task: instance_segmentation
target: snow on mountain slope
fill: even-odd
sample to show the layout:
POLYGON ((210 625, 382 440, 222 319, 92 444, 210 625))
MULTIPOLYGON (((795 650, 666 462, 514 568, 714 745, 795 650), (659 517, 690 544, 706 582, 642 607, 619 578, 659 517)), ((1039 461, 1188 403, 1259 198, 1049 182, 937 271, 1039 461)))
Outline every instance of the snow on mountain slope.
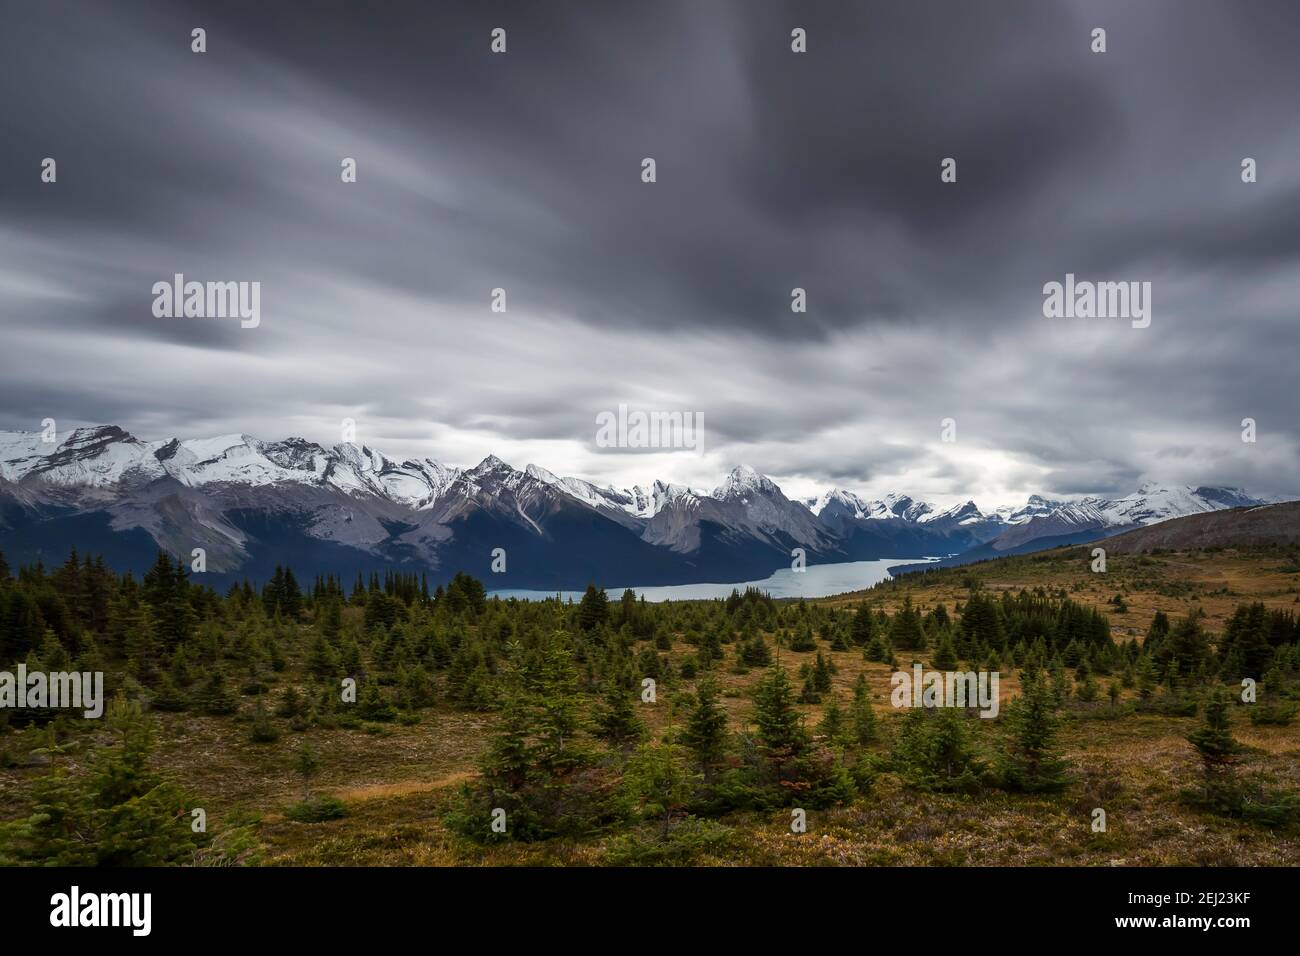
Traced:
POLYGON ((825 492, 820 496, 804 499, 804 503, 815 516, 820 516, 829 508, 839 517, 847 517, 856 520, 882 520, 899 519, 907 521, 921 521, 935 510, 932 505, 903 494, 890 494, 879 500, 868 500, 848 490, 836 488, 825 492))
POLYGON ((412 508, 427 508, 450 488, 460 472, 430 459, 398 462, 367 448, 342 443, 328 450, 298 437, 270 443, 242 434, 147 443, 112 425, 72 430, 56 443, 42 443, 39 433, 0 433, 0 478, 13 482, 38 482, 55 487, 107 489, 170 477, 185 486, 234 485, 253 487, 299 484, 333 488, 350 495, 375 496, 412 508))
MULTIPOLYGON (((1209 497, 1188 486, 1165 487, 1150 482, 1141 486, 1137 492, 1112 501, 1084 500, 1093 505, 1107 524, 1113 526, 1129 524, 1149 524, 1180 516, 1218 510, 1238 505, 1225 503, 1223 496, 1209 497)), ((1199 489, 1203 491, 1222 491, 1222 489, 1199 489)), ((1248 503, 1239 499, 1237 503, 1248 503)))
POLYGON ((872 516, 870 504, 853 493, 842 489, 832 489, 817 497, 805 499, 804 503, 815 516, 820 516, 828 507, 838 510, 841 515, 856 520, 866 520, 872 516))
POLYGON ((986 518, 973 501, 967 501, 940 512, 930 511, 920 515, 916 520, 922 523, 945 523, 955 525, 966 525, 986 521, 986 518))
POLYGON ((780 489, 773 481, 755 471, 751 466, 741 464, 737 466, 729 473, 724 482, 713 490, 712 497, 719 500, 738 500, 744 503, 757 496, 776 494, 780 494, 780 489))
POLYGON ((1008 524, 1022 524, 1036 517, 1050 514, 1069 506, 1069 502, 1057 499, 1050 499, 1035 494, 1029 496, 1025 505, 1019 508, 1008 507, 996 509, 996 513, 1008 524))
POLYGON ((901 518, 908 521, 919 521, 934 510, 932 505, 926 502, 916 500, 906 494, 889 494, 879 503, 890 516, 901 518))
POLYGON ((57 444, 43 442, 40 433, 20 432, 1 432, 0 437, 0 478, 10 481, 19 481, 41 460, 57 449, 57 444))
POLYGON ((643 495, 640 500, 648 515, 642 537, 647 542, 683 553, 693 553, 704 547, 710 538, 721 535, 732 546, 748 545, 771 555, 781 554, 787 561, 792 546, 802 546, 817 554, 829 554, 837 550, 835 536, 804 505, 787 499, 775 482, 744 464, 732 470, 712 492, 706 493, 682 486, 655 482, 648 496, 643 495))
POLYGON ((994 550, 1007 550, 1037 539, 1075 534, 1080 531, 1094 530, 1099 534, 1160 523, 1171 519, 1261 503, 1238 489, 1160 485, 1149 481, 1134 493, 1119 499, 1085 498, 1075 502, 1055 502, 1048 504, 1044 499, 1032 500, 1024 511, 1030 512, 1027 519, 1016 522, 992 543, 994 550))
POLYGON ((428 458, 397 463, 378 452, 351 444, 339 444, 332 449, 333 460, 326 459, 320 477, 332 486, 351 494, 373 494, 415 509, 427 509, 447 492, 460 474, 458 469, 451 468, 428 458))
POLYGON ((148 481, 163 475, 164 471, 153 454, 156 445, 142 442, 115 426, 77 428, 56 444, 43 442, 39 433, 0 433, 0 475, 11 482, 34 478, 55 486, 105 488, 128 482, 148 481))
MULTIPOLYGON (((846 539, 859 532, 878 537, 885 532, 872 530, 875 525, 892 527, 899 522, 931 535, 935 548, 956 546, 957 551, 986 543, 992 552, 1021 548, 1036 540, 1091 533, 1099 537, 1115 531, 1164 521, 1175 517, 1257 504, 1263 501, 1235 488, 1168 486, 1148 482, 1133 494, 1115 499, 1092 497, 1071 501, 1031 495, 1024 506, 1001 508, 986 514, 969 501, 942 511, 903 495, 891 495, 880 501, 871 501, 841 488, 802 501, 808 511, 837 536, 846 539)), ((912 537, 913 546, 924 539, 912 537)), ((903 533, 896 528, 890 533, 896 536, 903 533)))
POLYGON ((281 443, 264 443, 245 435, 234 434, 205 439, 195 439, 173 442, 159 448, 157 455, 167 474, 183 484, 193 487, 216 483, 233 483, 257 486, 288 482, 318 482, 322 480, 328 462, 325 451, 318 446, 292 439, 281 443))
POLYGON ((716 516, 722 523, 748 528, 765 536, 777 536, 821 549, 833 548, 834 544, 824 528, 806 508, 788 499, 775 482, 745 464, 733 469, 722 484, 714 490, 703 513, 716 516))
POLYGON ((525 473, 538 480, 555 487, 560 491, 591 507, 599 509, 612 509, 635 516, 639 510, 638 500, 632 491, 620 490, 607 486, 602 488, 582 479, 570 477, 561 478, 539 466, 532 464, 526 466, 525 473))
POLYGON ((159 540, 183 540, 179 528, 219 528, 237 551, 243 538, 224 515, 269 509, 277 515, 300 514, 310 536, 356 548, 378 548, 393 534, 401 534, 401 545, 424 555, 446 545, 462 522, 487 518, 546 539, 552 519, 569 528, 598 528, 607 546, 629 532, 645 544, 692 556, 712 547, 718 562, 743 560, 745 555, 761 552, 769 563, 798 545, 829 560, 844 560, 846 553, 869 557, 957 552, 990 542, 994 550, 1020 547, 1039 538, 1130 528, 1191 514, 1264 503, 1235 488, 1144 485, 1134 494, 1112 499, 1093 497, 1070 501, 1031 495, 1024 506, 985 513, 971 500, 943 509, 900 493, 873 500, 839 487, 797 502, 788 499, 774 480, 743 464, 735 468, 710 492, 661 481, 624 490, 556 474, 535 464, 518 471, 492 454, 464 472, 429 458, 399 461, 367 447, 346 443, 327 448, 299 438, 268 442, 237 432, 208 438, 145 442, 114 426, 94 426, 67 432, 54 444, 41 441, 40 433, 0 432, 0 485, 22 507, 35 507, 45 500, 87 509, 113 507, 114 528, 143 527, 159 540))

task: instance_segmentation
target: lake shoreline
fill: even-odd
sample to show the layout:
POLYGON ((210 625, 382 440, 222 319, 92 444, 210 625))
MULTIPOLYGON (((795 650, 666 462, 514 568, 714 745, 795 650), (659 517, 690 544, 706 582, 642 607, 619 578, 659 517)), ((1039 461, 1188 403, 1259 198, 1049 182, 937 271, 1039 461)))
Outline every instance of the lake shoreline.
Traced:
MULTIPOLYGON (((733 583, 704 583, 653 586, 607 587, 605 592, 615 599, 628 589, 649 602, 726 599, 733 591, 744 592, 748 587, 766 591, 773 599, 822 598, 863 590, 892 577, 890 568, 940 562, 942 557, 890 558, 808 566, 800 572, 787 568, 780 569, 765 579, 733 583)), ((581 599, 583 590, 500 589, 488 591, 488 598, 531 600, 559 599, 576 601, 581 599)))

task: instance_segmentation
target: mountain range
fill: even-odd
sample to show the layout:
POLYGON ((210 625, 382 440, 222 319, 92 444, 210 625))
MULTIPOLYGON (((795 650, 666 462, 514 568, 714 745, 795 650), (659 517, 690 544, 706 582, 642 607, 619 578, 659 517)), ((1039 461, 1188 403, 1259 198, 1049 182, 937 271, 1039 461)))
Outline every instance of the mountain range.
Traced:
POLYGON ((428 458, 399 460, 347 442, 329 448, 298 438, 267 442, 240 433, 213 438, 142 441, 115 425, 74 429, 57 442, 44 442, 40 433, 0 432, 0 548, 12 563, 61 561, 71 547, 103 554, 113 567, 141 569, 152 563, 159 547, 189 560, 193 548, 203 548, 212 583, 243 579, 263 580, 281 563, 302 574, 337 574, 349 582, 356 575, 388 566, 427 573, 434 583, 463 570, 487 580, 493 588, 580 588, 592 581, 610 586, 746 581, 761 578, 791 563, 791 549, 803 548, 808 563, 943 556, 951 563, 1093 540, 1180 516, 1268 503, 1232 488, 1145 485, 1123 498, 1088 497, 1070 502, 1032 495, 1023 507, 983 512, 971 501, 943 510, 901 493, 873 501, 839 488, 810 499, 792 500, 770 479, 742 464, 710 491, 662 482, 622 490, 556 474, 532 464, 519 471, 492 455, 465 471, 428 458), (505 571, 492 572, 494 549, 505 549, 505 571))

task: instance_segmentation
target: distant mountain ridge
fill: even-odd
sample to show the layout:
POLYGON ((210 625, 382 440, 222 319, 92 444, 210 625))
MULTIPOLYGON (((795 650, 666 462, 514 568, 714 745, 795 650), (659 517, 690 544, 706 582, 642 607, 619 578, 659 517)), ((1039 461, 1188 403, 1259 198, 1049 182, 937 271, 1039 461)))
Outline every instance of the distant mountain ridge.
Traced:
POLYGON ((466 470, 430 458, 398 459, 346 442, 328 448, 299 438, 266 442, 241 433, 202 439, 141 440, 114 425, 75 429, 56 443, 43 442, 39 433, 0 432, 0 547, 12 560, 61 559, 69 546, 102 551, 119 566, 147 566, 158 547, 187 557, 196 546, 205 549, 208 572, 219 579, 263 578, 280 562, 309 573, 353 574, 383 565, 425 571, 436 581, 464 569, 499 587, 582 587, 590 580, 613 586, 753 580, 790 565, 792 548, 803 548, 809 563, 1020 550, 1067 535, 1098 537, 1183 515, 1265 503, 1237 489, 1145 486, 1132 496, 1064 502, 1031 495, 1024 507, 984 513, 971 501, 943 510, 903 494, 872 501, 840 488, 803 501, 789 500, 774 481, 741 464, 710 492, 655 480, 647 487, 616 489, 529 465, 519 471, 493 455, 466 470), (506 572, 492 573, 493 552, 505 550, 506 572))

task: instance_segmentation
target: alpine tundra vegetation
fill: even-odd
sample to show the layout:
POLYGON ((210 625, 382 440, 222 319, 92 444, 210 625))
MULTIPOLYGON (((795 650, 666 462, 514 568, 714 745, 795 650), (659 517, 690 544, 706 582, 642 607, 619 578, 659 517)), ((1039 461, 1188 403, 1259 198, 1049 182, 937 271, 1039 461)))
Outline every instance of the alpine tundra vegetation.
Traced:
POLYGON ((589 585, 581 601, 490 599, 481 580, 459 573, 444 585, 389 570, 346 581, 279 568, 262 588, 245 581, 217 591, 164 552, 140 578, 75 551, 58 566, 0 564, 0 658, 14 669, 102 673, 111 702, 103 722, 45 706, 0 707, 0 862, 11 864, 813 864, 1295 864, 1300 861, 1300 775, 1294 719, 1300 694, 1300 553, 1292 545, 1115 555, 1105 576, 1089 571, 1086 548, 1074 547, 897 577, 863 592, 819 600, 775 600, 752 588, 721 600, 653 603, 589 585), (922 689, 922 706, 892 706, 905 683, 922 689))

